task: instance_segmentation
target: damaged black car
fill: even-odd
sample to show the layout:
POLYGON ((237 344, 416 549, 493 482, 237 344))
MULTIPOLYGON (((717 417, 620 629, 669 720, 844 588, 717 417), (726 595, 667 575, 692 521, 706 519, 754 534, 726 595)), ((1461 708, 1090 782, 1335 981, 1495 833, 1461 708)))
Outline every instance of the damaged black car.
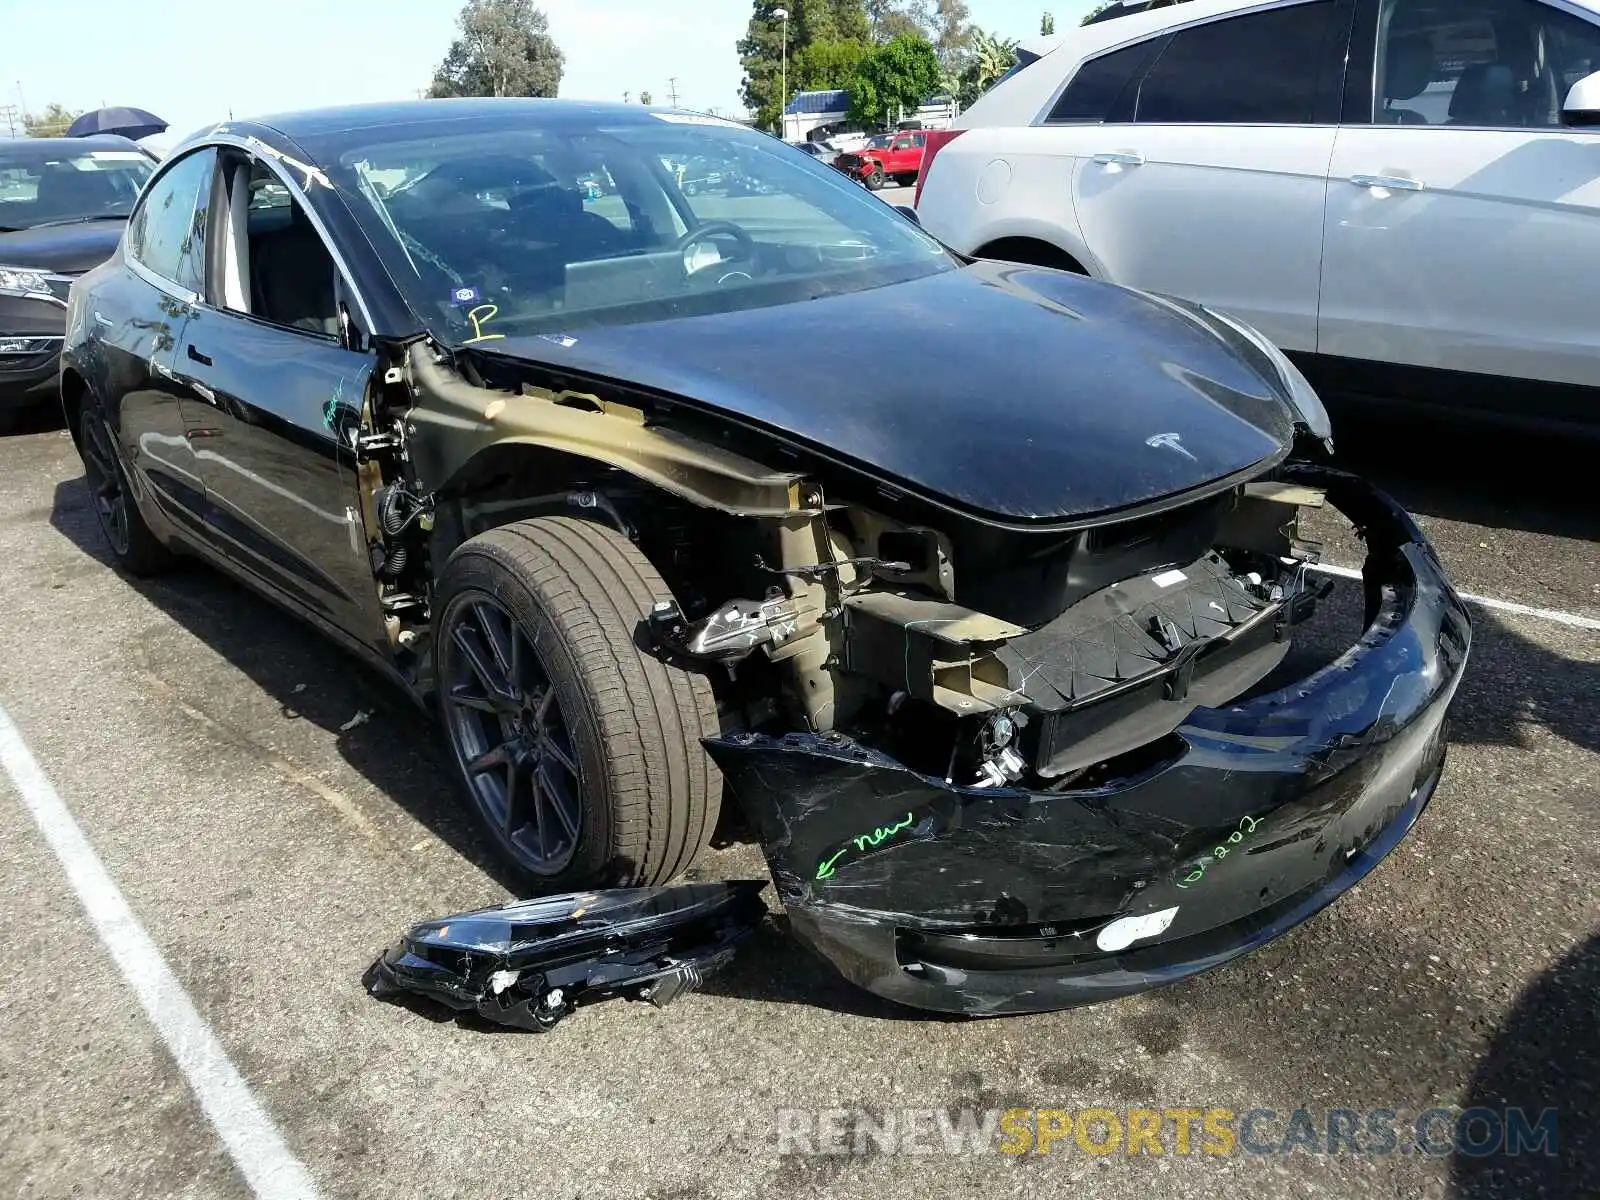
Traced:
POLYGON ((859 985, 906 1004, 975 1014, 1041 1010, 1114 996, 1208 969, 1292 927, 1354 884, 1406 834, 1433 793, 1445 756, 1444 719, 1469 653, 1469 619, 1421 531, 1389 498, 1328 464, 1331 432, 1318 397, 1271 343, 1221 312, 1052 270, 963 259, 826 166, 765 135, 693 113, 548 101, 450 100, 314 112, 222 125, 175 148, 144 193, 117 256, 72 287, 62 392, 101 525, 122 568, 141 575, 188 554, 230 571, 361 655, 438 713, 468 801, 532 893, 658 885, 683 873, 706 842, 726 798, 756 830, 793 932, 859 985), (1286 672, 1294 647, 1318 629, 1331 583, 1299 518, 1330 505, 1364 536, 1363 627, 1307 670, 1286 672), (690 195, 680 165, 709 164, 690 195))

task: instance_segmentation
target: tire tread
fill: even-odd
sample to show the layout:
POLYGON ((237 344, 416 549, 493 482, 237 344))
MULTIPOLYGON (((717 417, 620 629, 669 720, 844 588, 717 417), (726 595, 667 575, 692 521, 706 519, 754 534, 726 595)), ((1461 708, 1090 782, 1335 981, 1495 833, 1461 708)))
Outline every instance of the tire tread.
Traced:
POLYGON ((555 629, 578 670, 591 720, 601 739, 613 861, 626 865, 619 884, 644 885, 663 882, 687 870, 709 838, 719 814, 721 779, 699 741, 720 731, 714 694, 706 677, 668 665, 635 646, 635 635, 655 602, 673 598, 663 579, 638 548, 611 528, 570 517, 540 517, 497 527, 462 544, 450 564, 466 556, 483 555, 522 581, 534 602, 555 629))

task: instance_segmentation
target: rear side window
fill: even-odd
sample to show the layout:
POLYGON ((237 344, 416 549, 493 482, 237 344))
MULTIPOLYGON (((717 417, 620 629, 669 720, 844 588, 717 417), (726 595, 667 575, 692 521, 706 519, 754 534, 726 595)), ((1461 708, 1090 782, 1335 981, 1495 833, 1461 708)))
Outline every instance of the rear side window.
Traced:
POLYGON ((174 163, 146 191, 125 235, 130 256, 153 273, 196 293, 203 291, 205 239, 216 153, 214 149, 207 148, 192 153, 174 163))
POLYGON ((1319 76, 1325 56, 1323 52, 1333 25, 1335 4, 1330 0, 1306 3, 1213 22, 1177 32, 1139 86, 1133 119, 1140 123, 1275 124, 1311 124, 1319 76))
POLYGON ((1113 108, 1128 85, 1145 71, 1166 39, 1159 37, 1095 58, 1081 65, 1049 115, 1048 120, 1068 122, 1114 120, 1113 108))

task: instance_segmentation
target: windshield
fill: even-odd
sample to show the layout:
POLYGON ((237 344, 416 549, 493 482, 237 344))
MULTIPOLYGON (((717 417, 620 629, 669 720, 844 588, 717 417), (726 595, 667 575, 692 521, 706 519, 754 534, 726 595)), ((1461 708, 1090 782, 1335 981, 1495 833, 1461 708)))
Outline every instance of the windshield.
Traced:
POLYGON ((81 150, 44 149, 26 144, 0 147, 0 228, 15 230, 45 224, 102 218, 127 218, 142 186, 154 170, 154 163, 140 150, 85 149, 81 150))
POLYGON ((335 183, 361 199, 351 206, 396 281, 422 319, 448 342, 468 343, 523 333, 557 332, 786 303, 896 282, 955 267, 954 259, 912 223, 842 175, 769 136, 723 123, 660 113, 659 119, 422 137, 416 127, 393 131, 409 140, 358 146, 339 155, 335 183))

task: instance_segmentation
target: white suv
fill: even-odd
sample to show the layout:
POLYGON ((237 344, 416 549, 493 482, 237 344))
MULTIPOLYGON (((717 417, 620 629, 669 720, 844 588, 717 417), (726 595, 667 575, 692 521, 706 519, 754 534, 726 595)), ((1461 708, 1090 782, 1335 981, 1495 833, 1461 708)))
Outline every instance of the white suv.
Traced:
POLYGON ((1025 46, 1016 69, 945 131, 930 134, 917 206, 922 225, 961 253, 1075 269, 1114 282, 1200 301, 1250 322, 1287 351, 1328 395, 1395 398, 1538 423, 1600 425, 1600 75, 1600 0, 1193 0, 1102 21, 1025 46))

